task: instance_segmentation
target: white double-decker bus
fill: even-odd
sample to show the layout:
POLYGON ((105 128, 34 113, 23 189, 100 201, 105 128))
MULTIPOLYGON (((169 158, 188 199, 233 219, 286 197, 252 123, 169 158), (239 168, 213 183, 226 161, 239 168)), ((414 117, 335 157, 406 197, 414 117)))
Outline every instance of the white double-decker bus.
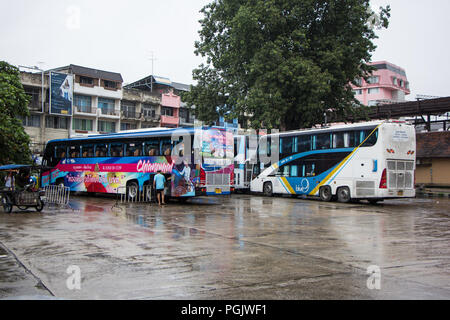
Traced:
POLYGON ((414 175, 416 151, 416 136, 414 127, 402 121, 377 121, 347 125, 341 125, 327 128, 285 132, 274 135, 269 135, 259 142, 258 161, 253 170, 253 179, 250 185, 251 192, 262 192, 268 196, 275 194, 290 194, 295 195, 318 196, 324 201, 338 200, 340 202, 348 202, 352 200, 366 200, 373 203, 389 198, 400 198, 415 197, 414 175), (262 163, 261 159, 267 159, 268 154, 270 149, 272 153, 277 152, 278 160, 271 163, 262 163), (278 143, 278 148, 274 148, 274 141, 278 143))

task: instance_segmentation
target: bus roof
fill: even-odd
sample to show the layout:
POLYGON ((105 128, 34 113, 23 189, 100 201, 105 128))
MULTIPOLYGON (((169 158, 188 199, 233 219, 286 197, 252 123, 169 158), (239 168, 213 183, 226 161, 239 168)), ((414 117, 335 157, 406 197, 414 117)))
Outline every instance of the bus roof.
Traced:
MULTIPOLYGON (((100 134, 90 134, 75 136, 71 138, 50 140, 47 144, 74 141, 99 140, 110 139, 133 138, 147 137, 156 136, 165 136, 169 135, 178 130, 185 130, 190 133, 194 133, 197 128, 192 127, 188 127, 170 128, 156 127, 158 128, 150 128, 130 130, 124 131, 120 131, 116 133, 100 134)), ((223 128, 213 127, 207 127, 210 129, 224 130, 223 128)), ((204 126, 203 129, 207 129, 204 126)))
POLYGON ((351 128, 367 128, 379 125, 387 121, 377 120, 375 121, 365 122, 349 124, 340 124, 332 125, 327 127, 319 128, 314 128, 295 130, 288 131, 277 133, 280 135, 290 135, 298 133, 303 133, 307 134, 316 132, 329 131, 334 131, 347 130, 351 128))

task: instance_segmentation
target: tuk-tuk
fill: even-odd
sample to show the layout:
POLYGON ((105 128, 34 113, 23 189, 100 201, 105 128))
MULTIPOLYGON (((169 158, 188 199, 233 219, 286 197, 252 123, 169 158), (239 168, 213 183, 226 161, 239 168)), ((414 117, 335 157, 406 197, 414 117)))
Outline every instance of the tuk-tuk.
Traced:
POLYGON ((17 206, 21 210, 26 210, 31 207, 33 207, 39 212, 43 210, 44 206, 44 191, 40 190, 38 185, 36 179, 30 176, 31 169, 36 169, 36 166, 12 164, 14 165, 8 165, 0 166, 0 172, 6 172, 5 184, 0 189, 0 197, 3 208, 6 213, 11 213, 13 206, 17 206))

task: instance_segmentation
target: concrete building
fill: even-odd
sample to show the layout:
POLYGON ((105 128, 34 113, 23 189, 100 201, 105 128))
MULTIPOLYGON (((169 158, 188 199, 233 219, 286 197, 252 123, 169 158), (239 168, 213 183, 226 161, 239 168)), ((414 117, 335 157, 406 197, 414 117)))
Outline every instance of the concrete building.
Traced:
POLYGON ((351 85, 357 99, 364 105, 369 106, 373 106, 382 103, 392 103, 405 101, 405 96, 411 93, 410 92, 409 83, 404 69, 386 61, 371 62, 368 64, 376 68, 366 82, 363 78, 355 80, 358 84, 357 86, 351 85))
POLYGON ((70 137, 76 134, 97 133, 106 133, 118 131, 120 124, 120 110, 123 93, 122 86, 123 80, 120 73, 106 71, 83 67, 71 64, 71 65, 51 70, 57 72, 70 74, 74 74, 73 97, 73 114, 70 129, 70 137))
POLYGON ((25 128, 31 139, 33 153, 41 153, 47 141, 54 139, 63 139, 82 134, 88 134, 105 133, 153 127, 168 127, 193 126, 195 119, 190 109, 181 100, 181 92, 189 91, 189 85, 173 82, 167 78, 155 76, 150 76, 123 87, 123 79, 120 73, 89 68, 71 64, 66 66, 45 71, 44 76, 40 73, 20 72, 20 78, 26 92, 31 98, 29 106, 30 116, 21 119, 25 128), (71 115, 52 114, 49 95, 49 72, 54 72, 73 75, 73 111, 71 115))
POLYGON ((186 104, 182 103, 180 95, 181 93, 189 90, 189 86, 184 84, 173 82, 170 79, 153 75, 151 75, 125 86, 125 90, 139 90, 150 96, 156 97, 159 101, 153 108, 151 112, 155 117, 159 117, 159 126, 165 127, 193 126, 195 120, 186 104))
POLYGON ((442 131, 438 132, 418 133, 416 137, 417 145, 417 163, 415 175, 416 185, 422 185, 432 187, 450 187, 450 131, 442 131))

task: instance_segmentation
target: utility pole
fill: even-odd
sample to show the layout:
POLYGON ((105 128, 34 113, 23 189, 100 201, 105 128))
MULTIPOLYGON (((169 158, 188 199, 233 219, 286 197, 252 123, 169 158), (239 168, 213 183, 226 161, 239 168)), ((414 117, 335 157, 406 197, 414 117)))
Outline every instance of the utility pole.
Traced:
POLYGON ((151 92, 153 92, 153 84, 154 68, 154 61, 158 60, 154 57, 154 52, 152 51, 150 51, 151 57, 150 55, 149 61, 150 59, 152 64, 151 75, 151 92))

